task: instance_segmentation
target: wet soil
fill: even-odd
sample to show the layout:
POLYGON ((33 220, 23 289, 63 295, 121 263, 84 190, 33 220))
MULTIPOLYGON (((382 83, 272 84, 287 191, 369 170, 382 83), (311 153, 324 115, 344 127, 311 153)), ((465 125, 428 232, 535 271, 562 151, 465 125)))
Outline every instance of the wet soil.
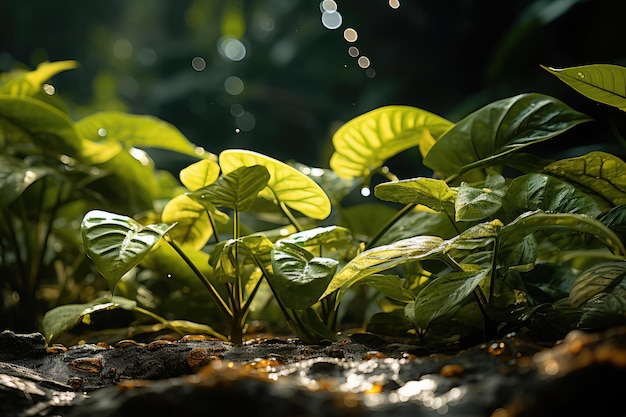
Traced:
POLYGON ((429 353, 419 346, 386 342, 370 334, 356 334, 340 342, 308 346, 297 339, 265 337, 248 341, 239 346, 202 336, 185 337, 178 340, 159 339, 145 344, 126 339, 113 345, 102 343, 71 346, 47 345, 41 334, 17 334, 7 330, 0 334, 0 415, 4 417, 49 416, 115 416, 208 415, 214 411, 235 416, 395 416, 488 416, 492 417, 561 416, 626 416, 626 404, 623 399, 626 376, 626 328, 619 327, 598 333, 572 332, 552 347, 539 345, 521 335, 512 335, 451 354, 429 353))

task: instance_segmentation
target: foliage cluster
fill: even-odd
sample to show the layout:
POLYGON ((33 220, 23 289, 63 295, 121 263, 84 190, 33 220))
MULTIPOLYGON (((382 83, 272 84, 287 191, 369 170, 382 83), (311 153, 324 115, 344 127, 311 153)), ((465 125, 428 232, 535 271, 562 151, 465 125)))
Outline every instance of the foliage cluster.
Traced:
MULTIPOLYGON (((626 307, 624 228, 625 163, 615 155, 597 150, 567 159, 545 159, 531 152, 537 145, 593 120, 552 97, 532 92, 492 102, 455 123, 424 110, 407 106, 384 106, 347 121, 333 136, 334 150, 327 169, 283 162, 250 150, 228 149, 217 155, 198 151, 175 128, 151 117, 119 113, 100 113, 75 122, 40 92, 47 79, 69 64, 48 63, 31 72, 10 75, 2 84, 2 119, 7 162, 22 168, 2 174, 3 204, 2 266, 16 270, 35 253, 27 244, 40 234, 30 224, 40 224, 40 217, 28 217, 30 208, 40 207, 48 224, 45 244, 61 241, 62 226, 80 218, 71 250, 89 257, 116 296, 55 307, 43 317, 43 331, 51 342, 80 323, 89 323, 105 310, 131 311, 158 323, 147 326, 150 331, 167 328, 181 333, 208 333, 240 344, 256 319, 285 324, 303 340, 312 343, 340 337, 337 331, 351 319, 377 335, 413 337, 419 344, 442 346, 522 328, 553 339, 572 329, 594 329, 624 322, 626 307), (159 148, 195 156, 197 160, 179 172, 178 181, 156 169, 150 155, 139 149, 159 148), (73 192, 56 196, 53 213, 48 210, 46 194, 38 193, 38 205, 29 201, 46 175, 37 175, 40 160, 47 170, 54 167, 73 192), (430 177, 396 178, 384 164, 393 157, 416 148, 420 163, 432 171, 430 177), (200 320, 181 320, 173 304, 186 304, 200 320), (353 194, 372 190, 375 198, 353 202, 353 194), (11 242, 14 230, 22 230, 22 237, 11 242)), ((605 105, 625 109, 624 84, 626 69, 608 64, 561 69, 544 68, 584 95, 605 105)), ((134 328, 146 320, 137 319, 134 328)))

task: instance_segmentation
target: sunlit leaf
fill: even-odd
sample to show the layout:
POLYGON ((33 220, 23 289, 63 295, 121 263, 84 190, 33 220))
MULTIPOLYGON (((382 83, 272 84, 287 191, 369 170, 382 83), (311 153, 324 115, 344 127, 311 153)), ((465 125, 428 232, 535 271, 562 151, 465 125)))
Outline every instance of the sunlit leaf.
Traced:
POLYGON ((117 284, 123 275, 137 265, 142 259, 173 225, 157 224, 144 226, 129 217, 98 210, 92 210, 85 215, 81 224, 81 233, 86 252, 101 273, 106 279, 112 292, 116 288, 117 284))
POLYGON ((278 240, 275 244, 271 254, 273 273, 270 281, 280 300, 286 307, 296 309, 305 309, 313 305, 324 291, 332 278, 338 266, 338 261, 328 258, 316 257, 301 246, 291 242, 278 240))
POLYGON ((516 178, 510 183, 502 207, 509 217, 513 219, 525 212, 532 211, 539 209, 548 212, 585 214, 592 217, 596 217, 600 214, 600 210, 595 200, 569 183, 560 180, 551 176, 540 174, 528 174, 516 178))
POLYGON ((185 187, 192 191, 195 191, 213 183, 218 179, 220 172, 220 168, 218 163, 209 159, 203 159, 186 167, 180 171, 179 176, 180 180, 185 187))
POLYGON ((137 302, 120 297, 114 297, 112 302, 110 297, 101 297, 89 303, 81 304, 69 304, 56 307, 48 311, 44 316, 42 322, 42 331, 48 343, 52 342, 62 334, 73 328, 77 325, 82 322, 84 318, 96 312, 115 309, 133 310, 137 302))
POLYGON ((56 107, 33 98, 26 97, 0 96, 0 129, 3 139, 11 143, 34 143, 39 149, 44 149, 49 153, 65 154, 71 156, 77 156, 81 146, 81 142, 74 127, 74 123, 68 115, 56 107))
POLYGON ((516 152, 530 145, 547 140, 564 132, 581 123, 592 120, 591 118, 574 110, 555 98, 530 92, 491 103, 469 115, 456 124, 435 143, 424 159, 424 164, 444 177, 448 181, 474 168, 494 166, 501 163, 501 158, 511 153, 516 152))
POLYGON ((605 152, 595 151, 578 157, 570 158, 554 162, 544 168, 546 172, 556 176, 564 178, 573 183, 582 185, 615 205, 619 205, 626 204, 626 163, 621 159, 614 155, 605 152))
POLYGON ((344 259, 352 259, 356 254, 360 247, 360 242, 354 237, 349 229, 338 226, 327 226, 314 228, 292 234, 289 237, 281 239, 282 242, 287 242, 295 244, 307 250, 316 256, 321 256, 339 260, 344 259))
POLYGON ((169 150, 201 158, 203 152, 198 153, 196 147, 174 126, 156 117, 147 115, 139 115, 113 111, 111 112, 101 112, 86 117, 76 122, 76 129, 83 138, 98 142, 103 141, 115 141, 124 144, 127 148, 134 147, 149 147, 169 150))
POLYGON ((334 277, 326 290, 321 297, 322 298, 330 294, 335 291, 340 290, 340 295, 353 285, 357 283, 362 279, 373 274, 384 271, 400 264, 413 260, 418 260, 440 256, 443 250, 442 244, 444 241, 440 237, 434 236, 414 236, 414 237, 403 239, 387 245, 375 247, 359 254, 341 269, 334 277))
POLYGON ((204 207, 186 195, 180 195, 167 202, 163 209, 161 216, 161 221, 170 224, 177 223, 169 232, 169 236, 176 241, 181 244, 197 250, 202 249, 213 234, 213 229, 212 229, 208 214, 204 207))
POLYGON ((581 273, 575 280, 570 291, 569 299, 572 306, 578 307, 595 296, 600 293, 610 293, 615 287, 619 286, 626 287, 626 262, 622 261, 613 261, 611 262, 605 262, 595 265, 581 273))
POLYGON ((351 179, 357 177, 367 177, 376 169, 381 167, 384 161, 401 152, 410 148, 418 146, 424 141, 428 143, 427 147, 432 145, 432 141, 440 136, 453 125, 450 121, 422 109, 406 106, 386 106, 368 112, 348 121, 337 130, 333 136, 334 152, 330 160, 330 166, 333 171, 342 178, 351 179))
POLYGON ((373 288, 388 297, 395 300, 406 303, 412 302, 414 298, 413 293, 408 289, 404 287, 404 279, 394 275, 375 274, 362 278, 359 282, 360 285, 366 285, 373 288))
POLYGON ((78 66, 78 62, 73 60, 51 62, 45 61, 40 63, 35 70, 29 71, 25 71, 18 76, 13 78, 5 84, 0 86, 0 94, 6 94, 20 97, 29 96, 33 96, 41 91, 43 84, 55 75, 66 70, 73 69, 78 66))
POLYGON ((414 308, 414 316, 412 320, 417 327, 427 328, 432 321, 453 312, 461 306, 462 301, 472 293, 480 283, 489 273, 490 269, 483 269, 481 270, 468 272, 464 271, 451 273, 444 276, 438 277, 425 286, 419 293, 415 301, 414 308))
POLYGON ((257 195, 266 187, 270 178, 270 174, 264 166, 258 165, 251 166, 242 166, 219 177, 215 182, 188 194, 192 198, 201 204, 208 202, 214 206, 225 207, 241 212, 249 210, 257 199, 257 195))
POLYGON ((404 204, 420 204, 438 212, 443 212, 452 215, 454 214, 454 207, 457 196, 457 190, 449 187, 444 181, 430 178, 415 178, 390 182, 379 184, 375 187, 375 195, 382 200, 396 202, 404 204))
POLYGON ((487 170, 488 174, 483 187, 481 188, 474 187, 463 181, 459 187, 455 203, 455 221, 478 221, 486 219, 498 211, 502 205, 503 199, 506 192, 506 186, 504 177, 492 170, 487 170))
POLYGON ((500 232, 501 245, 517 245, 527 235, 539 231, 567 232, 586 233, 598 239, 605 244, 610 251, 615 255, 626 256, 626 250, 622 242, 617 235, 601 222, 593 218, 583 214, 565 213, 546 213, 540 210, 524 213, 513 221, 505 225, 500 232))
POLYGON ((265 167, 271 175, 266 189, 260 192, 259 195, 271 201, 279 200, 287 206, 311 218, 321 220, 326 218, 330 214, 331 206, 329 198, 317 183, 296 169, 282 162, 255 152, 246 150, 228 149, 219 154, 219 163, 223 173, 228 173, 242 166, 260 165, 265 167))
POLYGON ((581 94, 595 101, 615 107, 626 112, 626 68, 621 66, 606 64, 593 64, 559 69, 542 65, 541 67, 554 75, 581 94))
POLYGON ((240 265, 244 264, 246 259, 253 260, 256 267, 262 268, 268 272, 271 268, 271 254, 274 244, 265 236, 258 234, 253 234, 242 237, 238 239, 230 239, 215 246, 210 256, 209 261, 214 271, 214 277, 221 282, 234 282, 240 274, 240 265))

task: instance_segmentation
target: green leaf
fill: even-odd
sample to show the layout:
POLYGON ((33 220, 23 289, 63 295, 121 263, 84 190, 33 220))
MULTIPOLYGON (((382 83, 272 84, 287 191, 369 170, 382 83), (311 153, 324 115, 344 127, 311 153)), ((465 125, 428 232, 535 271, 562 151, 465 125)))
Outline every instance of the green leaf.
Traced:
POLYGON ((154 116, 130 114, 112 111, 114 112, 101 112, 85 117, 76 123, 76 131, 84 138, 95 142, 110 141, 122 143, 126 148, 137 147, 149 147, 163 149, 197 157, 201 157, 204 152, 193 144, 174 126, 154 116))
POLYGON ((177 224, 169 231, 169 236, 177 242, 185 246, 198 250, 204 247, 213 234, 209 216, 204 206, 198 203, 186 195, 180 195, 167 202, 161 214, 161 221, 170 224, 177 224))
POLYGON ((466 271, 450 273, 444 276, 438 277, 426 285, 419 293, 415 300, 414 309, 415 313, 411 320, 418 327, 426 329, 432 321, 453 312, 460 307, 465 298, 469 296, 485 277, 487 277, 490 271, 488 268, 476 271, 466 271))
POLYGON ((609 153, 599 151, 595 151, 579 157, 570 158, 554 162, 544 168, 547 173, 564 178, 573 183, 582 185, 615 205, 621 205, 626 204, 626 163, 621 159, 609 153))
POLYGON ((608 64, 593 64, 559 69, 542 65, 541 67, 557 77, 579 93, 595 101, 618 108, 623 111, 626 111, 626 68, 620 66, 608 64))
POLYGON ((350 230, 339 226, 327 226, 314 228, 291 234, 289 237, 281 239, 282 242, 287 242, 295 244, 305 249, 315 255, 339 260, 346 259, 351 259, 355 256, 360 247, 360 243, 352 234, 350 230))
POLYGON ((555 98, 535 93, 530 93, 496 101, 474 112, 456 124, 435 143, 424 159, 424 164, 441 175, 450 182, 450 178, 455 178, 474 168, 494 166, 500 164, 503 157, 533 144, 544 141, 560 134, 581 123, 592 120, 591 118, 574 110, 555 98))
POLYGON ((10 203, 17 199, 29 186, 44 176, 49 174, 53 171, 46 167, 37 167, 29 166, 20 159, 10 157, 7 155, 0 155, 0 209, 7 207, 10 203))
POLYGON ((486 219, 498 211, 502 205, 506 190, 505 178, 493 170, 487 170, 487 176, 483 188, 477 188, 473 187, 466 182, 462 182, 458 190, 457 197, 455 201, 455 221, 478 221, 486 219))
POLYGON ((65 61, 50 62, 46 61, 39 64, 35 70, 23 72, 20 76, 15 77, 0 87, 0 94, 5 94, 18 97, 33 96, 42 91, 43 84, 55 75, 63 71, 76 68, 79 62, 72 60, 65 61))
POLYGON ((43 333, 49 344, 61 335, 74 327, 86 319, 92 314, 100 311, 116 309, 133 310, 137 302, 120 297, 114 297, 112 303, 109 297, 101 297, 89 303, 81 304, 70 304, 59 306, 48 311, 44 316, 42 322, 42 327, 43 333))
POLYGON ((225 174, 243 166, 262 165, 270 172, 270 179, 266 189, 260 192, 260 196, 271 201, 277 200, 308 217, 319 220, 325 219, 331 213, 331 204, 327 195, 317 183, 296 169, 284 163, 269 157, 252 151, 232 149, 220 152, 219 159, 220 167, 225 174))
POLYGON ((403 263, 413 260, 421 260, 441 256, 444 241, 438 236, 415 236, 410 238, 397 241, 387 245, 375 247, 359 254, 348 263, 335 275, 325 291, 320 298, 323 298, 339 289, 339 297, 353 285, 357 283, 362 279, 373 274, 386 270, 403 263))
POLYGON ((597 264, 581 273, 573 282, 569 297, 570 303, 573 307, 578 307, 600 293, 611 293, 614 288, 618 286, 626 287, 626 262, 622 261, 611 261, 597 264))
POLYGON ((74 157, 78 155, 81 143, 74 126, 74 123, 67 114, 55 107, 34 98, 26 97, 0 96, 0 133, 5 141, 12 143, 32 143, 40 149, 48 153, 65 154, 74 157))
POLYGON ((538 231, 544 231, 585 233, 595 237, 604 243, 613 254, 620 256, 626 256, 626 250, 618 236, 600 221, 583 214, 565 213, 546 213, 540 210, 524 213, 510 223, 505 225, 500 232, 500 237, 501 245, 517 245, 525 236, 538 231))
POLYGON ((386 106, 371 111, 361 115, 349 121, 339 128, 333 136, 334 151, 330 160, 330 167, 339 176, 346 179, 370 176, 373 171, 380 167, 389 158, 405 150, 419 145, 423 142, 431 142, 439 137, 454 124, 450 121, 421 109, 407 106, 386 106))
POLYGON ((243 212, 249 210, 255 202, 260 191, 266 187, 270 178, 270 174, 264 166, 256 165, 251 166, 242 166, 219 177, 217 181, 205 187, 199 189, 186 195, 203 205, 205 200, 215 206, 229 208, 239 212, 243 212))
POLYGON ((114 290, 122 276, 138 264, 142 259, 173 225, 157 224, 144 226, 131 218, 116 214, 98 210, 92 210, 85 215, 81 224, 81 233, 86 252, 107 281, 111 290, 114 290))
POLYGON ((514 179, 510 184, 502 207, 509 219, 513 219, 525 212, 532 211, 539 209, 546 212, 555 213, 569 213, 584 214, 595 218, 600 214, 600 210, 595 200, 572 185, 551 176, 540 174, 528 174, 514 179))
POLYGON ((316 257, 301 246, 291 242, 279 240, 275 244, 271 254, 272 268, 274 273, 269 280, 279 299, 286 307, 301 310, 308 308, 318 301, 321 294, 325 291, 337 268, 339 262, 330 258, 316 257))
POLYGON ((377 185, 374 190, 375 196, 383 200, 407 204, 418 204, 423 205, 437 212, 443 212, 453 216, 454 212, 454 207, 457 196, 457 190, 449 187, 444 181, 430 178, 417 178, 383 183, 377 185))
POLYGON ((189 190, 194 191, 207 186, 213 183, 218 179, 220 172, 220 168, 217 162, 207 159, 203 159, 186 167, 180 171, 179 176, 181 183, 189 190))
POLYGON ((404 287, 404 280, 396 275, 390 275, 374 274, 364 278, 359 281, 359 285, 366 285, 371 287, 390 298, 398 301, 402 303, 408 303, 414 301, 414 295, 410 290, 404 287))

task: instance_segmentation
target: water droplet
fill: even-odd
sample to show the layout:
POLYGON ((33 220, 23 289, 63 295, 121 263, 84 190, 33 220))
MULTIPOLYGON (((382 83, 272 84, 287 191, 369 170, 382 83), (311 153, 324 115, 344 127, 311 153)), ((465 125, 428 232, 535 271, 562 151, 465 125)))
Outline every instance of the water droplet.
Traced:
POLYGON ((577 73, 578 77, 583 78, 585 78, 585 74, 581 72, 579 72, 577 73))
POLYGON ((166 276, 169 280, 170 279, 172 278, 172 274, 171 273, 167 273, 166 276))

